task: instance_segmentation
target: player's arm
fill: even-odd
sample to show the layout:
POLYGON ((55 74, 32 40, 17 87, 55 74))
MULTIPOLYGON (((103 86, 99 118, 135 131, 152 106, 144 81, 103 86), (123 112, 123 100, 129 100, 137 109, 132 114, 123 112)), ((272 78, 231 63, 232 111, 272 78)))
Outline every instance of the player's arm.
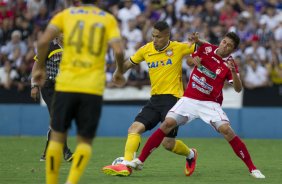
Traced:
POLYGON ((197 32, 193 32, 193 33, 188 35, 188 41, 196 44, 198 47, 202 45, 202 44, 209 43, 208 41, 204 40, 199 38, 199 33, 197 32))
POLYGON ((124 56, 124 52, 123 54, 124 48, 122 42, 122 40, 118 39, 117 40, 110 42, 110 45, 113 50, 116 62, 116 66, 118 71, 122 73, 123 73, 124 56))
MULTIPOLYGON (((32 97, 35 101, 39 99, 39 95, 40 95, 39 91, 39 87, 37 83, 35 82, 34 81, 33 76, 31 79, 31 99, 32 97)), ((32 77, 34 74, 34 68, 35 68, 37 64, 37 60, 35 55, 34 59, 35 61, 32 68, 32 77)))
POLYGON ((112 41, 109 43, 111 47, 113 50, 116 62, 116 69, 113 75, 113 81, 117 86, 121 86, 125 85, 126 81, 123 75, 124 71, 124 66, 123 68, 124 63, 124 59, 123 46, 122 41, 121 39, 117 39, 113 41, 112 41))
POLYGON ((50 23, 38 41, 37 46, 37 57, 38 61, 36 65, 33 68, 32 79, 33 77, 34 82, 36 82, 39 86, 43 86, 43 85, 45 81, 45 77, 46 73, 45 68, 45 60, 47 57, 49 46, 50 42, 54 39, 59 35, 59 29, 53 25, 51 24, 50 23))
POLYGON ((228 64, 228 66, 231 72, 232 77, 233 81, 232 80, 234 90, 239 93, 240 91, 241 93, 242 87, 242 83, 239 77, 239 75, 237 71, 236 70, 235 65, 233 59, 231 62, 229 59, 228 64))

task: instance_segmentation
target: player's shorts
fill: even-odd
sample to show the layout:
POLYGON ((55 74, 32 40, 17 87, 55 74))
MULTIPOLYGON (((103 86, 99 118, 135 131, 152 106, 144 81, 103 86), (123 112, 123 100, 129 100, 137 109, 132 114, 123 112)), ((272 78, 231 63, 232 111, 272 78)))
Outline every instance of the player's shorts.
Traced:
POLYGON ((52 114, 51 128, 55 131, 59 132, 64 133, 71 127, 72 120, 75 120, 77 127, 77 134, 83 137, 88 138, 94 138, 99 121, 101 113, 102 103, 102 96, 94 95, 79 93, 55 92, 53 99, 52 108, 51 110, 52 114))
POLYGON ((44 85, 41 89, 41 93, 42 97, 46 104, 48 108, 49 114, 51 111, 51 106, 52 100, 54 93, 54 91, 55 81, 50 80, 46 80, 45 84, 44 85))
MULTIPOLYGON (((153 95, 150 99, 148 103, 143 107, 140 113, 136 116, 135 121, 142 123, 145 127, 145 131, 150 130, 157 126, 158 123, 164 121, 168 111, 173 107, 179 98, 176 97, 172 95, 166 94, 164 95, 153 95)), ((178 128, 177 126, 176 128, 171 131, 167 136, 168 137, 174 138, 177 136, 178 128)))
POLYGON ((229 123, 229 120, 227 116, 220 106, 220 104, 212 101, 201 101, 186 97, 182 97, 173 107, 173 108, 169 110, 167 116, 176 120, 178 125, 182 125, 188 123, 197 118, 201 119, 206 123, 210 125, 217 130, 220 126, 224 124, 229 123))

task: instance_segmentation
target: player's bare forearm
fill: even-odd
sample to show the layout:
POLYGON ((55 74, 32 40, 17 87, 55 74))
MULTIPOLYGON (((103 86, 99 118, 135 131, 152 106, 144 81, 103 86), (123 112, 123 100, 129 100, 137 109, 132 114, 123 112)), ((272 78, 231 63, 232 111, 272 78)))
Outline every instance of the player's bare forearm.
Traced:
POLYGON ((199 41, 195 42, 197 46, 201 46, 202 44, 209 43, 208 41, 202 39, 198 39, 198 40, 199 41))
POLYGON ((127 72, 129 69, 133 67, 133 65, 129 59, 127 59, 123 64, 123 73, 127 72))
POLYGON ((241 93, 242 87, 242 83, 238 75, 235 71, 230 72, 232 73, 233 83, 233 87, 235 91, 239 93, 240 91, 241 93))
POLYGON ((116 65, 116 69, 122 73, 124 73, 124 67, 123 69, 124 61, 124 56, 123 52, 119 52, 121 53, 115 53, 116 65))
POLYGON ((123 44, 121 39, 116 39, 118 40, 115 40, 111 42, 110 41, 110 46, 112 47, 114 54, 116 62, 116 70, 119 72, 123 73, 123 69, 124 57, 124 52, 123 54, 124 49, 123 44))

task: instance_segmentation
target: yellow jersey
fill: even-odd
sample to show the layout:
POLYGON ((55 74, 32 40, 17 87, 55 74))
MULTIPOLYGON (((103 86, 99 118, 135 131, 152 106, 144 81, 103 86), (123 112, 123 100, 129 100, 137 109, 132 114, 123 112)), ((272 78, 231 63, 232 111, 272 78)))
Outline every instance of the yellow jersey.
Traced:
POLYGON ((63 43, 64 41, 64 50, 61 63, 60 64, 60 70, 57 76, 55 89, 56 91, 69 92, 75 92, 99 95, 103 94, 105 86, 105 55, 107 51, 109 42, 117 39, 121 39, 120 33, 116 19, 110 14, 92 5, 84 5, 84 6, 68 8, 54 16, 50 22, 50 25, 54 26, 62 32, 64 36, 63 43))
POLYGON ((178 98, 182 96, 184 91, 183 87, 182 78, 182 61, 184 56, 189 55, 193 53, 195 49, 195 44, 191 45, 187 43, 185 43, 174 41, 170 41, 169 45, 165 49, 161 51, 157 51, 154 47, 153 42, 149 42, 138 50, 134 55, 129 58, 133 64, 137 64, 143 61, 147 63, 149 69, 149 73, 151 85, 151 95, 170 94, 178 98))

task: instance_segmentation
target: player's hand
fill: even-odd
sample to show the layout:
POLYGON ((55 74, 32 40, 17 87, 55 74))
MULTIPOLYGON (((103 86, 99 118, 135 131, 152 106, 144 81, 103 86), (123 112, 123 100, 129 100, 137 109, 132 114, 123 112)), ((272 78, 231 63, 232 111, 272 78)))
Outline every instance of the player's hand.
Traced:
POLYGON ((39 87, 33 87, 31 90, 31 98, 35 99, 33 100, 36 101, 38 100, 40 96, 39 87))
POLYGON ((125 77, 123 75, 120 71, 116 70, 113 75, 113 79, 112 79, 114 84, 119 87, 121 87, 125 85, 126 81, 125 77))
POLYGON ((198 67, 201 66, 201 58, 197 56, 192 59, 192 60, 196 67, 197 65, 198 67))
POLYGON ((188 41, 192 43, 193 44, 194 43, 198 43, 199 41, 199 33, 197 32, 193 32, 192 34, 188 34, 188 41))
POLYGON ((235 67, 235 65, 234 60, 228 60, 227 65, 227 66, 231 71, 232 72, 236 72, 235 67))
POLYGON ((34 71, 34 73, 32 77, 35 83, 39 85, 41 87, 44 85, 46 77, 46 72, 43 68, 42 70, 40 69, 36 69, 38 70, 34 71))

